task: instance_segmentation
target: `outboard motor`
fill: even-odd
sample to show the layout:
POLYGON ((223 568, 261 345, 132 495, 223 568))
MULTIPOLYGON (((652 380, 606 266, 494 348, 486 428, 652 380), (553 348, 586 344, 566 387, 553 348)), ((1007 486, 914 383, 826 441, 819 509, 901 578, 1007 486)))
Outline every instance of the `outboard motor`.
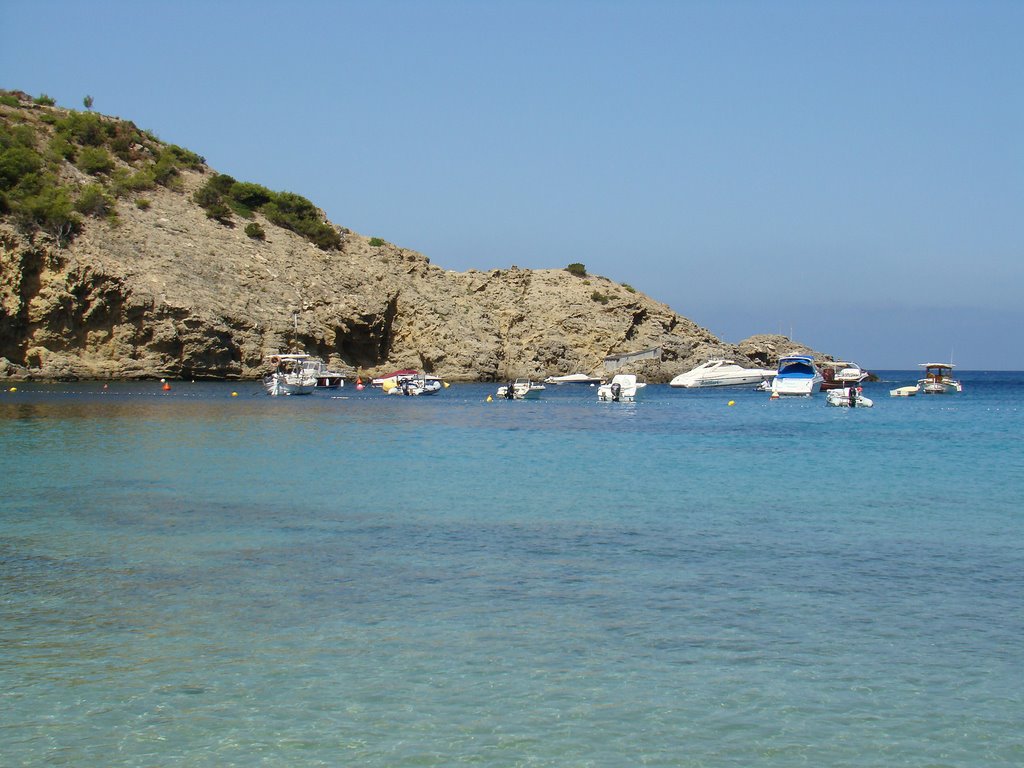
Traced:
POLYGON ((621 384, 617 382, 611 385, 612 402, 617 402, 620 400, 621 390, 621 384))

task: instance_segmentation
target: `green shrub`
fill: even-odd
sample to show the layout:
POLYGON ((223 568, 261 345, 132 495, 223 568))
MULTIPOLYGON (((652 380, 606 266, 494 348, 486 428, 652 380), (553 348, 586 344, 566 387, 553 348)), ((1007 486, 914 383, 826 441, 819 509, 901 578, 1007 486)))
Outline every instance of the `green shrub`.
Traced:
POLYGON ((87 110, 91 110, 94 102, 92 95, 86 95, 83 99, 83 105, 87 110))
POLYGON ((74 207, 66 188, 55 186, 46 186, 37 194, 23 200, 18 207, 18 213, 23 225, 27 223, 40 227, 55 237, 61 245, 69 241, 80 229, 80 220, 74 212, 74 207))
POLYGON ((207 217, 227 226, 233 226, 232 221, 232 211, 227 205, 220 201, 204 206, 207 217))
POLYGON ((235 179, 229 175, 225 174, 214 174, 203 185, 219 195, 225 195, 229 193, 233 186, 237 183, 235 179))
POLYGON ((379 247, 384 245, 385 241, 378 237, 374 237, 369 240, 369 245, 372 247, 379 247))
POLYGON ((39 171, 42 166, 42 162, 38 154, 27 148, 19 146, 13 146, 0 152, 0 190, 9 190, 14 188, 22 178, 29 174, 39 171))
POLYGON ((169 154, 162 153, 153 165, 151 169, 155 183, 169 188, 175 181, 180 173, 173 157, 169 154))
POLYGON ((103 187, 98 184, 91 184, 83 188, 75 204, 75 209, 80 213, 97 218, 105 216, 112 212, 114 208, 114 201, 106 193, 103 187))
POLYGON ((86 113, 72 112, 56 124, 56 129, 70 140, 85 146, 102 146, 107 138, 107 132, 99 115, 92 113, 86 113))
POLYGON ((247 224, 244 230, 245 234, 251 238, 262 241, 265 240, 265 232, 262 226, 259 223, 254 222, 247 224))
POLYGON ((0 105, 11 107, 18 107, 20 103, 18 99, 12 94, 6 93, 2 93, 0 96, 0 105))
POLYGON ((48 145, 47 152, 48 158, 55 162, 60 162, 65 160, 72 161, 75 156, 75 147, 63 134, 55 134, 50 140, 48 145))
POLYGON ((150 209, 151 205, 151 201, 146 198, 138 198, 135 203, 136 207, 141 210, 145 211, 150 209))
POLYGON ((50 106, 54 106, 56 104, 56 100, 44 93, 43 93, 34 99, 34 103, 38 105, 50 106))
POLYGON ((122 197, 128 192, 151 189, 156 185, 153 168, 145 168, 133 173, 128 168, 115 168, 111 175, 110 190, 116 197, 122 197))
POLYGON ((104 148, 88 146, 83 148, 78 155, 77 166, 82 170, 90 175, 105 174, 110 172, 114 167, 114 163, 110 155, 104 148))
POLYGON ((172 156, 175 162, 178 166, 195 170, 200 170, 205 164, 205 160, 202 156, 176 145, 170 144, 164 147, 164 152, 172 156))
POLYGON ((250 210, 258 210, 264 205, 272 201, 275 197, 272 191, 258 184, 246 182, 236 182, 225 192, 233 201, 250 210))
POLYGON ((202 207, 206 208, 223 202, 221 194, 212 183, 213 179, 211 179, 193 193, 193 200, 202 207))
POLYGON ((571 263, 564 269, 571 274, 578 277, 585 277, 587 274, 585 265, 581 263, 571 263))
POLYGON ((636 289, 629 284, 627 283, 622 283, 621 285, 627 292, 632 293, 636 293, 636 289))
POLYGON ((608 296, 597 291, 593 291, 591 295, 591 300, 602 304, 606 304, 610 301, 608 296))
POLYGON ((339 249, 341 245, 341 235, 332 227, 320 219, 320 213, 310 201, 296 193, 284 192, 275 194, 273 200, 262 206, 261 211, 271 223, 297 233, 324 250, 339 249))

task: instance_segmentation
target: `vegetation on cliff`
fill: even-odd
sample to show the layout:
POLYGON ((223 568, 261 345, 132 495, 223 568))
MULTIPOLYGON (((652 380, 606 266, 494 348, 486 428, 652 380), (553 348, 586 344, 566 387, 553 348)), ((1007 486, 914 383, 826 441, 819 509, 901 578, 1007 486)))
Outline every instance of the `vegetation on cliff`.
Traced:
MULTIPOLYGON (((55 107, 52 99, 44 95, 34 99, 21 92, 0 91, 0 214, 10 214, 22 232, 44 231, 65 247, 82 229, 82 217, 105 218, 116 224, 118 200, 158 186, 176 189, 182 169, 205 169, 205 159, 194 152, 162 141, 126 120, 55 107)), ((249 220, 257 210, 271 223, 295 232, 324 250, 340 248, 340 234, 308 199, 289 192, 275 192, 256 184, 242 182, 218 173, 196 195, 196 200, 212 219, 231 227, 234 214, 249 220)), ((258 237, 259 230, 251 229, 250 237, 258 237)), ((91 96, 82 102, 91 107, 91 96)))

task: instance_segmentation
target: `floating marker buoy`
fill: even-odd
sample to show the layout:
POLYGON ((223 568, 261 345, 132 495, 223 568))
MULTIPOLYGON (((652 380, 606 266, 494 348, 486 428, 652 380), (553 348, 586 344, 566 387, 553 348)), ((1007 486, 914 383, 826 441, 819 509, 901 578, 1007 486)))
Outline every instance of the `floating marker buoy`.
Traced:
POLYGON ((356 390, 358 391, 362 391, 365 387, 364 386, 361 382, 358 382, 356 386, 356 390))
POLYGON ((13 392, 12 393, 17 391, 17 388, 13 386, 11 388, 10 386, 9 392, 13 392))
POLYGON ((735 403, 735 401, 731 400, 729 401, 728 402, 728 406, 733 406, 735 403))
POLYGON ((492 402, 493 400, 493 399, 491 395, 488 395, 486 399, 486 402, 492 402))
POLYGON ((357 387, 361 387, 362 385, 361 377, 356 376, 358 377, 357 378, 356 383, 357 387))
POLYGON ((444 388, 449 388, 450 384, 448 382, 444 382, 443 384, 444 388))
POLYGON ((106 383, 102 385, 104 390, 108 389, 108 385, 106 383))
POLYGON ((232 397, 237 397, 238 395, 239 394, 235 391, 232 391, 231 396, 232 397))
POLYGON ((169 384, 165 382, 164 381, 162 388, 165 391, 169 391, 171 388, 169 384))

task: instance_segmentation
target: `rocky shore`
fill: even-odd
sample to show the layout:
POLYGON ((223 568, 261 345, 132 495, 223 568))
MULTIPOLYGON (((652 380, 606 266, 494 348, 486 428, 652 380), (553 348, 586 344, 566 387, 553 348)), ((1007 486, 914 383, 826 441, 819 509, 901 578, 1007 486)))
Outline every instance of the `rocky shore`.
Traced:
MULTIPOLYGON (((538 270, 512 268, 459 272, 442 269, 422 254, 328 223, 340 236, 340 248, 325 249, 255 213, 249 220, 217 221, 196 202, 196 194, 216 173, 204 165, 178 172, 173 185, 120 193, 113 216, 83 218, 79 232, 66 243, 48 232, 23 227, 11 213, 0 215, 0 377, 15 379, 123 379, 128 378, 251 379, 265 372, 267 356, 295 349, 320 356, 336 368, 368 374, 409 366, 454 381, 488 381, 576 372, 602 372, 604 357, 658 347, 660 354, 633 366, 651 381, 665 381, 713 356, 726 356, 746 365, 773 365, 781 353, 808 349, 776 335, 755 336, 734 346, 664 305, 605 276, 573 274, 562 268, 538 270), (263 240, 246 233, 246 222, 262 226, 263 240)), ((0 106, 0 117, 9 125, 65 109, 0 106)), ((82 190, 97 179, 69 161, 58 168, 63 182, 82 190)), ((45 120, 36 126, 44 142, 48 129, 45 120)))

